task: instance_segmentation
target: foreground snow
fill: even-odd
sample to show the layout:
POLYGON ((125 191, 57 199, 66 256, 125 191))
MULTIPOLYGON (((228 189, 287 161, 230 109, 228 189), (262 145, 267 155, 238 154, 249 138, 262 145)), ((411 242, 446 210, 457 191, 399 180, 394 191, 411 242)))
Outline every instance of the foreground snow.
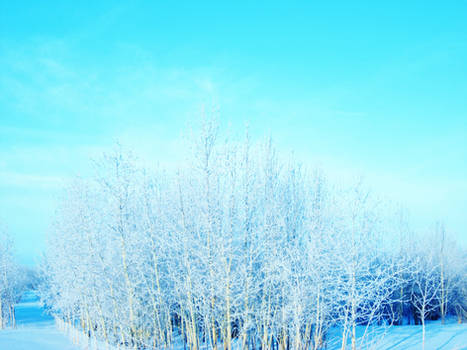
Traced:
MULTIPOLYGON (((367 342, 360 348, 365 349, 388 350, 418 350, 422 349, 422 326, 405 325, 403 326, 395 326, 385 329, 382 327, 368 330, 369 334, 366 338, 367 342)), ((467 349, 467 324, 458 324, 453 321, 448 321, 444 326, 438 321, 426 324, 426 337, 425 350, 463 350, 467 349)), ((338 329, 334 330, 332 339, 328 339, 328 350, 334 350, 341 349, 341 342, 340 333, 338 329)), ((361 337, 364 331, 364 327, 360 327, 357 332, 357 337, 361 337)), ((351 348, 349 339, 347 349, 351 348)), ((357 344, 362 344, 358 341, 357 344)))
MULTIPOLYGON (((425 350, 435 349, 456 350, 467 349, 467 324, 458 324, 454 322, 443 325, 439 321, 430 323, 426 327, 426 341, 425 350)), ((422 337, 422 331, 421 326, 394 326, 389 331, 385 338, 378 344, 377 349, 396 350, 417 350, 421 349, 422 337)))
POLYGON ((52 318, 44 313, 35 295, 30 293, 24 295, 21 303, 17 305, 16 309, 17 323, 17 329, 12 329, 0 330, 0 350, 76 350, 80 348, 73 345, 69 339, 65 335, 58 331, 52 318))

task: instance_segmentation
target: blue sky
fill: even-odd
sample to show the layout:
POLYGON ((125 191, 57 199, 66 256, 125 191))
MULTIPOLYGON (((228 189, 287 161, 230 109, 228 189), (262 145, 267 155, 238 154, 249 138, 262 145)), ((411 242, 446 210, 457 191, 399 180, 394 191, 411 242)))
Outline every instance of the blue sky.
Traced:
POLYGON ((293 150, 302 162, 320 165, 334 178, 362 175, 376 193, 407 205, 416 226, 429 226, 434 220, 443 219, 452 232, 467 244, 467 1, 315 2, 238 1, 234 2, 202 1, 181 2, 129 1, 30 2, 2 1, 0 5, 0 217, 16 240, 21 261, 32 265, 44 247, 44 238, 61 189, 74 174, 87 174, 90 170, 89 157, 95 157, 118 139, 144 157, 166 161, 181 158, 177 142, 186 125, 199 118, 203 106, 218 106, 222 123, 238 131, 248 122, 254 136, 271 134, 280 148, 286 151, 293 150))

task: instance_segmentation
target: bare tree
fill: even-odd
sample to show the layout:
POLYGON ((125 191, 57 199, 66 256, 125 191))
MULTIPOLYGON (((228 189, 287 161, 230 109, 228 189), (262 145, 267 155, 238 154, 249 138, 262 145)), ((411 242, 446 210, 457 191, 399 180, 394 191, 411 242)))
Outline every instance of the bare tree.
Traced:
POLYGON ((415 267, 412 277, 411 302, 417 313, 422 325, 422 346, 425 347, 426 333, 426 320, 429 314, 439 308, 439 294, 441 286, 439 278, 440 270, 440 265, 436 258, 436 252, 431 242, 427 243, 420 240, 418 249, 416 254, 415 267))

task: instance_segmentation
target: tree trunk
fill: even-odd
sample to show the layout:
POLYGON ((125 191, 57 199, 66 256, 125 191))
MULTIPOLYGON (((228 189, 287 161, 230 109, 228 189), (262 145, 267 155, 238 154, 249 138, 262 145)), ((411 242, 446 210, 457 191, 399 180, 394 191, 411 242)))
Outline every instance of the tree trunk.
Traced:
POLYGON ((3 302, 0 298, 0 329, 3 329, 4 328, 4 324, 3 309, 3 302))

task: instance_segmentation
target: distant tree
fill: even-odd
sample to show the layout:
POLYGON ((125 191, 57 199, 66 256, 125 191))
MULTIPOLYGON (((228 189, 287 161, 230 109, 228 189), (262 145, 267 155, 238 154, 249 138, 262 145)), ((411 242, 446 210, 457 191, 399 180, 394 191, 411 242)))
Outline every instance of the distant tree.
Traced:
POLYGON ((16 323, 15 312, 15 305, 20 299, 25 287, 25 281, 24 276, 21 271, 14 258, 13 241, 4 228, 0 227, 0 329, 2 329, 9 325, 15 327, 16 323))

